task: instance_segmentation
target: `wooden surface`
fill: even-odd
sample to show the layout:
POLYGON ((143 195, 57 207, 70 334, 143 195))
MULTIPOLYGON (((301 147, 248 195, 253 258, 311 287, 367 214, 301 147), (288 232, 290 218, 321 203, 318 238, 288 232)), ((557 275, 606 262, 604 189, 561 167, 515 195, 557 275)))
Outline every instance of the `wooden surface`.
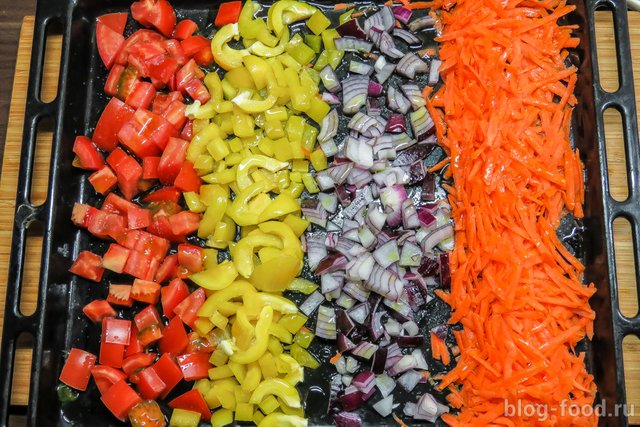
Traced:
MULTIPOLYGON (((17 179, 25 101, 33 25, 33 17, 26 17, 21 30, 13 84, 13 95, 9 116, 2 172, 0 179, 0 263, 0 331, 2 327, 7 271, 9 259, 14 202, 17 179)), ((618 262, 622 312, 632 317, 638 310, 637 296, 633 256, 633 246, 627 224, 617 220, 615 231, 616 257, 618 262)), ((627 195, 624 150, 621 143, 622 135, 620 125, 616 126, 615 114, 606 114, 607 145, 613 196, 623 200, 627 195)), ((596 27, 598 38, 600 72, 604 87, 611 90, 617 87, 615 52, 613 48, 613 33, 607 15, 599 12, 596 27)), ((640 340, 627 338, 625 342, 625 359, 628 399, 638 409, 630 421, 640 424, 640 340)), ((35 306, 35 284, 38 280, 41 245, 41 238, 34 234, 29 241, 26 260, 25 288, 20 309, 26 314, 32 312, 35 306)), ((12 399, 12 404, 23 404, 27 403, 30 365, 29 343, 25 340, 24 349, 19 350, 12 399)), ((640 94, 640 13, 630 13, 636 90, 640 94)), ((44 132, 39 135, 35 171, 36 176, 44 177, 48 176, 48 145, 52 139, 50 133, 44 132)), ((57 71, 60 43, 58 39, 49 44, 55 53, 46 57, 47 82, 55 82, 57 71)), ((45 200, 47 181, 34 184, 32 199, 35 203, 45 200)), ((43 91, 50 100, 55 93, 55 85, 45 85, 43 91)))

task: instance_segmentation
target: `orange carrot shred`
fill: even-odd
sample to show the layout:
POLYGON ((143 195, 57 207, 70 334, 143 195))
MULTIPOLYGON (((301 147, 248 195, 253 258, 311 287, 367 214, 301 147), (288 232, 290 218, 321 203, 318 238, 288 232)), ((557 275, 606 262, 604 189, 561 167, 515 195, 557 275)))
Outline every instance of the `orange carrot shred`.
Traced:
POLYGON ((337 351, 335 355, 330 358, 330 363, 335 364, 338 362, 342 355, 341 352, 337 351))

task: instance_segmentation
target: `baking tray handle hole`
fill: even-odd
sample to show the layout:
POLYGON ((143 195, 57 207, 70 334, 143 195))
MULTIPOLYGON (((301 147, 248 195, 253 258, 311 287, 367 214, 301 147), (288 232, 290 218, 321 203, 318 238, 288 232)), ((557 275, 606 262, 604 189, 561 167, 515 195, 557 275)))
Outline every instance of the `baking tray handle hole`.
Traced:
POLYGON ((21 415, 20 407, 27 406, 29 399, 30 383, 32 367, 33 345, 33 336, 29 333, 22 333, 17 337, 15 355, 12 377, 12 387, 10 401, 12 412, 17 415, 21 415))
POLYGON ((626 415, 630 417, 640 414, 640 339, 634 335, 627 335, 623 340, 624 375, 625 379, 626 407, 626 415))
POLYGON ((38 121, 36 131, 36 143, 34 151, 34 156, 31 181, 30 196, 30 200, 33 205, 38 206, 45 202, 47 197, 49 178, 51 155, 51 149, 53 142, 53 134, 55 121, 50 117, 43 117, 38 121))
POLYGON ((21 281, 19 311, 24 316, 30 316, 36 311, 38 300, 43 244, 43 229, 42 224, 38 221, 33 221, 28 225, 25 247, 24 267, 23 268, 24 273, 21 281))
POLYGON ((615 254, 616 274, 619 308, 622 315, 628 318, 634 318, 638 313, 638 296, 636 278, 636 274, 632 273, 636 271, 634 256, 634 244, 632 236, 633 235, 630 222, 625 217, 617 217, 613 222, 613 237, 615 254))
POLYGON ((629 167, 625 147, 624 139, 623 121, 621 113, 615 108, 607 108, 604 112, 603 116, 604 120, 604 129, 607 158, 607 164, 609 183, 609 193, 614 200, 622 202, 628 198, 629 194, 629 187, 627 171, 629 167))
POLYGON ((605 5, 601 5, 597 9, 602 12, 597 14, 595 24, 596 37, 598 41, 596 44, 598 63, 598 70, 600 84, 603 90, 613 93, 617 91, 620 86, 618 68, 617 54, 613 60, 602 61, 602 58, 613 58, 604 54, 607 52, 617 51, 617 46, 614 25, 614 17, 612 9, 605 5))
POLYGON ((50 103, 56 99, 58 92, 58 88, 59 74, 61 65, 61 61, 63 30, 62 24, 59 20, 54 18, 47 21, 46 30, 46 36, 45 49, 42 70, 41 86, 39 96, 40 100, 44 103, 50 103))

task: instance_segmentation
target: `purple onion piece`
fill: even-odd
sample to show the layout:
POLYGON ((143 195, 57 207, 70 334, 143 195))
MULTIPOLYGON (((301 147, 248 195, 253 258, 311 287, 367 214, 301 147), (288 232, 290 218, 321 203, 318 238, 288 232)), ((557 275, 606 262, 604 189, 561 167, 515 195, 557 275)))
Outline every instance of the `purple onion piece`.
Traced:
POLYGON ((343 353, 350 351, 356 347, 356 344, 351 341, 346 335, 339 333, 338 334, 337 339, 339 351, 343 353))
POLYGON ((448 333, 448 325, 446 324, 441 324, 434 327, 429 331, 433 333, 437 336, 437 337, 445 341, 448 333))
POLYGON ((424 201, 431 201, 435 200, 435 175, 428 173, 423 180, 422 185, 421 199, 424 201))
POLYGON ((407 53, 398 63, 395 70, 399 74, 411 80, 413 80, 418 73, 425 73, 429 71, 429 66, 416 55, 413 53, 407 53))
POLYGON ((380 11, 365 20, 364 27, 365 33, 369 33, 371 28, 376 27, 384 31, 390 31, 394 27, 395 23, 395 17, 392 10, 388 6, 383 6, 380 11))
POLYGON ((382 108, 383 104, 381 100, 377 98, 372 98, 371 92, 372 84, 380 86, 380 94, 382 90, 382 86, 377 83, 373 81, 370 81, 369 88, 369 98, 367 98, 366 106, 366 110, 368 115, 374 117, 379 116, 382 112, 382 108))
POLYGON ((364 394, 368 394, 375 386, 375 374, 370 371, 364 371, 359 373, 353 378, 352 385, 354 386, 364 394))
POLYGON ((376 352, 373 357, 372 363, 371 364, 371 368, 374 373, 378 375, 384 373, 387 358, 388 350, 386 347, 380 347, 376 352))
POLYGON ((440 276, 440 280, 442 287, 448 289, 451 285, 451 281, 450 262, 448 253, 441 253, 438 258, 439 272, 440 276))
POLYGON ((417 45, 422 43, 420 39, 412 33, 406 30, 399 28, 394 28, 393 32, 393 36, 399 38, 405 42, 410 45, 417 45))
POLYGON ((401 151, 396 157, 393 163, 393 166, 400 166, 411 165, 417 161, 425 159, 435 148, 435 144, 419 143, 421 144, 416 144, 406 149, 401 151))
POLYGON ((414 284, 405 285, 404 291, 408 301, 413 311, 418 311, 426 305, 426 301, 422 292, 419 286, 414 284))
POLYGON ((428 253, 432 253, 434 248, 441 242, 453 236, 453 226, 450 222, 434 229, 422 240, 421 245, 423 252, 428 253))
POLYGON ((439 403, 435 399, 431 394, 425 392, 418 401, 416 411, 414 417, 415 419, 424 420, 433 423, 444 413, 449 412, 449 408, 445 405, 439 403))
POLYGON ((340 254, 336 253, 332 253, 325 256, 317 265, 315 269, 315 274, 319 275, 328 274, 339 271, 344 271, 345 268, 348 262, 347 258, 340 254))
POLYGON ((435 125, 430 115, 424 106, 419 109, 414 111, 410 114, 410 120, 415 139, 419 142, 427 139, 434 134, 435 130, 435 125))
POLYGON ((340 402, 342 407, 345 411, 352 411, 356 410, 362 406, 363 402, 362 398, 363 394, 360 390, 358 390, 355 386, 351 385, 345 391, 344 395, 340 398, 340 402))
POLYGON ((394 133, 399 133, 406 132, 406 124, 405 119, 403 115, 394 113, 389 116, 385 130, 385 132, 394 133))
POLYGON ((427 174, 427 169, 422 160, 419 160, 408 166, 401 166, 408 176, 408 185, 414 185, 420 183, 424 178, 427 174))
POLYGON ((382 95, 383 87, 382 85, 372 80, 369 81, 368 91, 368 95, 374 97, 378 97, 382 95))
POLYGON ((435 25, 435 19, 428 15, 423 16, 412 21, 408 24, 408 27, 411 32, 415 33, 425 28, 432 27, 435 25))
POLYGON ((410 348, 423 346, 425 342, 425 338, 424 335, 418 335, 414 336, 402 336, 394 337, 393 340, 402 348, 410 348))
POLYGON ((439 263, 436 259, 426 256, 423 259, 422 263, 418 269, 418 273, 424 277, 436 277, 439 273, 439 263))
POLYGON ((357 39, 366 40, 366 33, 361 27, 359 23, 356 19, 352 19, 340 25, 335 30, 344 38, 348 37, 352 37, 357 39))
POLYGON ((343 411, 334 416, 334 421, 337 427, 362 427, 362 421, 360 417, 357 413, 343 411))
POLYGON ((412 10, 407 8, 403 6, 399 6, 391 8, 396 19, 404 24, 408 23, 410 19, 412 14, 412 10))
POLYGON ((382 323, 382 318, 384 314, 381 310, 369 316, 370 321, 367 326, 367 330, 370 338, 372 341, 377 342, 384 333, 384 329, 382 323))
POLYGON ((387 215, 387 224, 392 227, 400 225, 402 221, 402 202, 407 198, 407 194, 404 185, 393 185, 393 186, 384 188, 380 195, 380 199, 387 215))
POLYGON ((349 335, 355 327, 355 324, 345 310, 340 309, 336 311, 336 321, 337 331, 341 334, 345 335, 349 335))
POLYGON ((420 222, 420 226, 427 230, 433 228, 437 223, 436 217, 432 214, 425 208, 421 206, 417 210, 418 218, 420 222))

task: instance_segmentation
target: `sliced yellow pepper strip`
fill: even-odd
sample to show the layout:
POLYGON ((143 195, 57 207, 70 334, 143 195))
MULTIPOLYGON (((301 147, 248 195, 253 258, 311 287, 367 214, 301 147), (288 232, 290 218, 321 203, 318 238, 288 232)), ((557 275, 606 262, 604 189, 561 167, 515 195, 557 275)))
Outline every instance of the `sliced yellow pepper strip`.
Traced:
POLYGON ((278 236, 282 240, 284 247, 284 252, 299 258, 302 261, 304 255, 300 241, 288 225, 277 221, 269 221, 260 224, 258 226, 261 231, 278 236))
POLYGON ((271 306, 266 306, 261 310, 260 315, 255 328, 255 339, 248 349, 244 351, 241 350, 233 353, 230 358, 233 362, 247 364, 256 361, 266 352, 269 340, 269 328, 271 325, 273 318, 273 310, 271 306))
POLYGON ((284 193, 277 196, 262 212, 259 217, 260 222, 268 221, 300 210, 300 202, 288 194, 284 193))
POLYGON ((238 273, 233 263, 229 261, 224 261, 223 263, 219 264, 213 268, 205 270, 190 276, 189 279, 198 285, 206 289, 215 290, 213 291, 224 289, 232 283, 238 275, 238 273))
POLYGON ((241 109, 247 113, 256 114, 267 111, 269 109, 274 106, 278 98, 270 94, 262 100, 256 100, 252 98, 252 92, 249 90, 241 90, 231 101, 241 109))
POLYGON ((248 205, 251 200, 260 194, 268 192, 274 188, 274 184, 267 181, 260 181, 251 185, 238 194, 227 210, 227 214, 232 218, 237 225, 243 226, 254 225, 258 223, 258 219, 261 212, 251 211, 248 205))
POLYGON ((234 281, 230 286, 215 292, 210 295, 200 309, 198 315, 202 317, 209 317, 213 315, 223 303, 225 303, 235 298, 241 297, 244 295, 257 292, 255 288, 249 282, 242 280, 234 281))
POLYGON ((242 66, 242 58, 245 56, 250 54, 247 49, 240 49, 238 50, 230 48, 227 43, 233 39, 239 39, 239 33, 237 22, 232 24, 228 24, 219 29, 212 39, 211 44, 211 49, 216 63, 226 70, 230 70, 242 66))
POLYGON ((291 385, 279 378, 268 378, 270 379, 263 380, 257 388, 253 392, 250 399, 250 403, 256 404, 261 402, 267 395, 273 395, 281 399, 289 406, 293 408, 300 408, 301 406, 300 399, 297 390, 291 385))
POLYGON ((288 167, 288 163, 278 161, 275 159, 262 155, 253 155, 243 160, 238 164, 236 174, 236 180, 238 187, 241 191, 249 187, 252 183, 249 173, 252 168, 257 167, 269 170, 271 172, 276 172, 288 167))
POLYGON ((266 416, 261 420, 257 427, 307 427, 308 423, 307 419, 294 415, 289 415, 281 413, 275 412, 266 416))
POLYGON ((274 247, 279 249, 283 248, 283 241, 281 238, 265 233, 252 234, 239 241, 232 251, 233 261, 240 275, 248 279, 254 271, 254 253, 258 247, 274 247))

